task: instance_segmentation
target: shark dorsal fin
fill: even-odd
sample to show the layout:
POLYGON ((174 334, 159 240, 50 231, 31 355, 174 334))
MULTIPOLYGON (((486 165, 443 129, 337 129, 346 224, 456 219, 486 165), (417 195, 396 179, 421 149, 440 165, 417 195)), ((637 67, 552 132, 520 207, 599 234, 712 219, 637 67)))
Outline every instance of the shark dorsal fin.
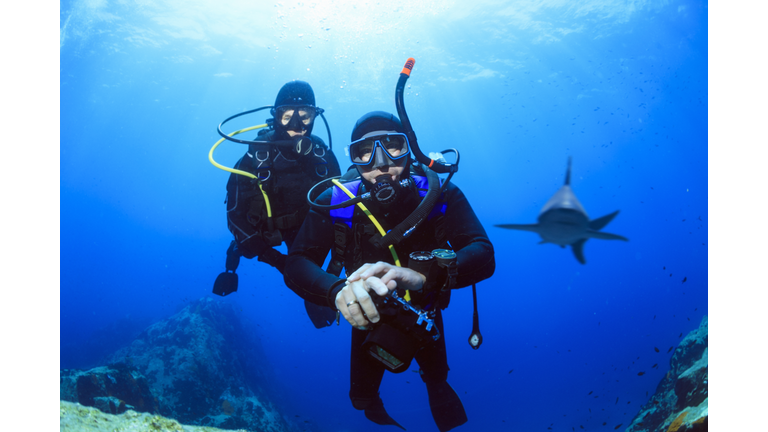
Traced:
POLYGON ((565 185, 570 185, 571 164, 571 156, 569 156, 568 160, 568 164, 565 182, 565 185))

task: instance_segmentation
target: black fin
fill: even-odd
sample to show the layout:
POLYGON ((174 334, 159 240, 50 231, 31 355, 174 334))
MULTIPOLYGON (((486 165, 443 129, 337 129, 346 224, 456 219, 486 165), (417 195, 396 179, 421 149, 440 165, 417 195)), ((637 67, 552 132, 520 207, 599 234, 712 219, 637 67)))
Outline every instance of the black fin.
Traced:
POLYGON ((336 313, 330 308, 317 305, 306 300, 304 300, 305 309, 315 328, 320 329, 331 325, 335 321, 336 313))
POLYGON ((571 156, 569 156, 568 160, 568 164, 565 182, 565 185, 570 185, 571 169, 571 156))
POLYGON ((589 228, 593 230, 599 230, 605 227, 609 223, 610 223, 615 216, 620 212, 618 210, 610 214, 593 220, 589 222, 589 228))
POLYGON ((435 422, 440 432, 445 432, 450 430, 467 422, 466 412, 458 395, 446 381, 444 381, 434 384, 427 384, 430 408, 435 422))
POLYGON ((238 285, 238 275, 233 272, 223 272, 218 275, 214 283, 212 293, 222 296, 226 296, 232 293, 237 291, 238 285))
POLYGON ((371 421, 380 425, 391 425, 396 426, 406 431, 406 429, 389 416, 389 415, 384 408, 383 403, 380 398, 379 400, 364 410, 365 416, 371 421))
POLYGON ((583 246, 587 239, 581 239, 576 242, 572 244, 571 245, 573 252, 573 253, 576 258, 581 264, 585 264, 587 262, 586 261, 583 254, 583 246))

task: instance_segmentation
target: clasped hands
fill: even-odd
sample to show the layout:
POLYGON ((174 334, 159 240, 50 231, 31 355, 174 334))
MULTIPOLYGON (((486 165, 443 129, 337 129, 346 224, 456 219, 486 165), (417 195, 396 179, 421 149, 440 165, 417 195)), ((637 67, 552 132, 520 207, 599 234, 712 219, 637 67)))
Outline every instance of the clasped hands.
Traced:
POLYGON ((380 318, 379 314, 368 292, 373 291, 381 297, 398 288, 409 290, 418 290, 422 288, 426 280, 425 276, 411 269, 396 266, 383 262, 378 262, 374 264, 364 264, 347 278, 346 285, 337 295, 335 301, 337 309, 351 325, 359 329, 366 329, 368 324, 378 322, 380 318))

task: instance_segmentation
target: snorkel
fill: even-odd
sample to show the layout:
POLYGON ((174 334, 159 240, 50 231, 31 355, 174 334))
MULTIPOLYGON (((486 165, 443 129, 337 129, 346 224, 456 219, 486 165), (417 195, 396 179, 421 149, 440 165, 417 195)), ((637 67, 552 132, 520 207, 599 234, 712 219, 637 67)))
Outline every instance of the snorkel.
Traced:
POLYGON ((415 63, 415 58, 408 58, 401 72, 396 88, 395 100, 398 115, 402 124, 405 129, 413 154, 418 162, 439 174, 450 173, 449 179, 454 173, 458 171, 459 155, 457 149, 450 149, 442 151, 441 153, 452 152, 456 154, 456 162, 453 164, 444 161, 437 161, 423 154, 418 145, 417 138, 411 124, 405 109, 404 100, 403 96, 405 83, 409 78, 415 63))

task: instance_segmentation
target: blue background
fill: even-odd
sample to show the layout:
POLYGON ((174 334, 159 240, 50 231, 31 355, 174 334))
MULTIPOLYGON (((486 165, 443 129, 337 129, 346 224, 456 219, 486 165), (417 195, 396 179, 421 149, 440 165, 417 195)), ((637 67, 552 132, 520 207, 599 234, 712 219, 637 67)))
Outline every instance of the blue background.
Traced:
MULTIPOLYGON (((417 59, 404 100, 422 149, 433 152, 454 146, 462 152, 461 169, 453 180, 467 195, 496 249, 497 273, 477 286, 481 328, 485 342, 476 352, 467 345, 472 315, 471 289, 456 291, 445 315, 451 384, 462 397, 470 422, 458 430, 539 430, 602 429, 620 424, 626 427, 666 373, 672 348, 708 314, 708 7, 703 2, 544 1, 396 2, 175 2, 64 1, 60 5, 60 367, 90 367, 100 353, 88 343, 94 334, 121 321, 128 330, 168 316, 186 303, 211 294, 212 281, 222 269, 229 240, 223 201, 228 173, 212 167, 206 156, 217 138, 216 125, 232 114, 272 103, 279 88, 292 78, 310 82, 331 126, 335 152, 343 168, 348 164, 343 151, 355 120, 372 109, 395 112, 394 87, 405 59, 417 59), (586 265, 579 264, 568 249, 539 244, 537 234, 493 228, 500 223, 533 223, 546 200, 563 184, 568 155, 573 157, 572 187, 592 219, 622 210, 603 231, 625 235, 631 242, 589 240, 585 246, 586 265)), ((305 315, 302 300, 285 287, 278 271, 254 260, 240 263, 240 291, 224 300, 235 305, 261 340, 277 386, 274 397, 288 421, 312 431, 384 430, 353 409, 348 399, 349 325, 316 330, 305 315)), ((437 430, 429 412, 425 388, 416 374, 386 375, 380 392, 390 414, 409 430, 437 430)), ((231 166, 245 151, 241 145, 224 143, 215 154, 218 162, 231 166)), ((262 113, 233 125, 231 130, 264 122, 262 113)), ((326 139, 323 126, 314 132, 326 139)))

